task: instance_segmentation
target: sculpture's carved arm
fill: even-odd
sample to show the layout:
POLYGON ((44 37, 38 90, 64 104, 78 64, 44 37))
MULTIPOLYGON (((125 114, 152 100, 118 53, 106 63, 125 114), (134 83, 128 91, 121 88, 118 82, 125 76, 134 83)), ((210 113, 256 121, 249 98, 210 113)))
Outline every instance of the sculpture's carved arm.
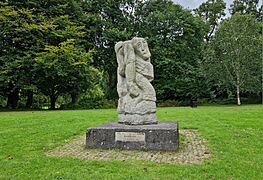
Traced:
POLYGON ((115 50, 117 58, 118 66, 118 71, 119 75, 120 75, 124 77, 125 75, 125 66, 124 59, 123 55, 124 57, 123 46, 123 42, 118 42, 115 46, 115 50))
POLYGON ((135 57, 134 49, 130 43, 127 43, 124 47, 124 57, 126 64, 125 74, 127 81, 128 88, 131 96, 135 96, 135 97, 139 95, 138 87, 137 86, 135 82, 136 74, 135 57))

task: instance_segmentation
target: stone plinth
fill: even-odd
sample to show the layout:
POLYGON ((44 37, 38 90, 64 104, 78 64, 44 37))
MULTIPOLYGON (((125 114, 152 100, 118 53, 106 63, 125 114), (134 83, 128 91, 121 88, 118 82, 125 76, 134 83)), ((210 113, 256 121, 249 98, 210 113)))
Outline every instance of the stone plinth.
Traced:
POLYGON ((170 151, 176 151, 179 146, 179 137, 178 126, 177 122, 161 122, 157 124, 147 125, 128 125, 120 124, 116 122, 105 124, 100 126, 92 127, 88 129, 86 135, 86 148, 110 149, 117 148, 131 150, 147 150, 170 151))

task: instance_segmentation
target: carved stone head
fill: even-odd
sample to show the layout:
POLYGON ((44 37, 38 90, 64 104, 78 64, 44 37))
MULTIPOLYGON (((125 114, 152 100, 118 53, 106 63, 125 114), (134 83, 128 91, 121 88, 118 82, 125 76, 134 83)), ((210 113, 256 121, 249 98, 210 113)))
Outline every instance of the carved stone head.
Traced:
POLYGON ((137 54, 140 57, 145 60, 150 58, 151 54, 148 47, 147 41, 143 38, 134 37, 132 40, 132 44, 136 55, 137 54))

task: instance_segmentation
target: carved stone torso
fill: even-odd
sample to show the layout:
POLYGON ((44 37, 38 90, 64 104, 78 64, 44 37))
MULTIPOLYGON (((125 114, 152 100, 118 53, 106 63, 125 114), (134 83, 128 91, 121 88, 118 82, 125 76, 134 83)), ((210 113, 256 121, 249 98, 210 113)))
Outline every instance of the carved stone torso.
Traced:
POLYGON ((136 68, 136 72, 141 74, 147 78, 148 80, 152 81, 154 77, 153 71, 153 67, 151 63, 149 62, 151 61, 146 61, 140 58, 137 58, 135 64, 136 68))

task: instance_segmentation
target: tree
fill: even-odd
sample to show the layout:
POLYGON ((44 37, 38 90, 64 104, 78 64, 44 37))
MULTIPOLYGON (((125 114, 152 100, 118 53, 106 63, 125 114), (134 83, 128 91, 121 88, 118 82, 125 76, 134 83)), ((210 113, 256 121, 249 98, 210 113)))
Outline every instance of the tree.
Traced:
POLYGON ((16 108, 19 99, 19 95, 21 91, 31 91, 35 88, 32 85, 34 74, 34 58, 36 53, 44 46, 41 38, 53 25, 49 22, 41 15, 35 15, 33 10, 11 6, 7 3, 0 2, 0 61, 0 93, 3 95, 8 97, 7 103, 7 107, 12 108, 16 108), (31 71, 27 70, 31 69, 31 71))
POLYGON ((204 20, 210 27, 209 31, 205 36, 205 40, 208 42, 211 38, 220 22, 222 21, 225 14, 226 3, 222 0, 208 0, 200 5, 197 9, 194 10, 195 14, 196 14, 204 20))
POLYGON ((106 84, 104 86, 105 95, 107 99, 114 99, 118 98, 116 86, 117 84, 117 73, 116 75, 117 64, 116 57, 114 49, 114 45, 119 41, 123 41, 131 39, 134 34, 135 29, 134 24, 134 13, 139 2, 140 1, 128 0, 117 0, 113 1, 109 0, 104 1, 90 0, 87 5, 87 11, 91 12, 95 14, 99 15, 100 19, 95 27, 96 31, 94 34, 94 41, 96 53, 94 56, 94 65, 102 71, 103 71, 106 80, 106 84))
MULTIPOLYGON (((5 3, 1 2, 0 19, 1 19, 0 26, 0 55, 0 79, 1 83, 0 88, 0 94, 8 97, 7 106, 11 108, 16 108, 19 96, 24 95, 28 96, 26 106, 31 108, 33 100, 33 93, 37 91, 37 87, 43 86, 38 82, 49 85, 49 82, 43 83, 45 81, 49 81, 43 76, 38 76, 39 73, 50 69, 40 66, 34 59, 42 53, 47 52, 43 49, 46 47, 59 47, 61 43, 66 42, 70 39, 74 39, 74 48, 78 49, 78 51, 91 52, 90 50, 94 48, 93 42, 88 42, 93 35, 90 26, 94 25, 94 16, 83 12, 82 9, 86 2, 79 0, 61 0, 53 1, 27 0, 22 2, 14 0, 10 0, 5 3)), ((78 95, 89 88, 93 83, 86 81, 91 79, 86 67, 82 66, 79 70, 74 66, 70 71, 75 80, 71 80, 69 83, 72 88, 68 88, 68 92, 71 96, 74 104, 77 100, 78 95)), ((91 69, 91 74, 93 74, 91 69)))
POLYGON ((155 1, 148 1, 140 7, 140 8, 136 13, 136 26, 138 30, 138 35, 148 39, 149 47, 152 55, 151 58, 154 66, 155 76, 153 83, 159 100, 175 99, 181 101, 194 98, 195 99, 200 96, 205 88, 201 89, 199 96, 195 90, 199 81, 202 81, 203 77, 199 73, 199 62, 201 58, 201 54, 200 54, 203 42, 203 38, 206 32, 206 24, 198 17, 194 17, 190 11, 184 9, 179 5, 173 4, 173 2, 168 0, 157 0, 155 1))
POLYGON ((262 4, 260 8, 259 5, 259 0, 235 0, 232 2, 234 3, 230 5, 230 12, 232 15, 236 13, 245 14, 250 14, 254 15, 260 22, 262 20, 263 12, 263 6, 262 4))
POLYGON ((261 64, 260 55, 261 51, 260 42, 260 28, 259 24, 256 20, 252 15, 240 15, 239 13, 235 13, 229 20, 223 22, 219 27, 216 33, 214 38, 209 45, 206 56, 205 61, 203 62, 209 77, 216 82, 218 86, 224 87, 231 92, 235 91, 238 106, 241 104, 240 95, 243 92, 260 92, 260 71, 261 64))
POLYGON ((39 53, 36 59, 38 63, 39 70, 37 79, 39 79, 37 85, 38 89, 45 95, 50 97, 51 104, 50 108, 55 110, 55 104, 58 97, 63 94, 77 94, 88 89, 88 88, 92 88, 96 81, 95 82, 98 71, 90 65, 91 61, 92 51, 86 52, 81 48, 75 45, 75 39, 69 39, 56 46, 46 45, 45 52, 39 53))

